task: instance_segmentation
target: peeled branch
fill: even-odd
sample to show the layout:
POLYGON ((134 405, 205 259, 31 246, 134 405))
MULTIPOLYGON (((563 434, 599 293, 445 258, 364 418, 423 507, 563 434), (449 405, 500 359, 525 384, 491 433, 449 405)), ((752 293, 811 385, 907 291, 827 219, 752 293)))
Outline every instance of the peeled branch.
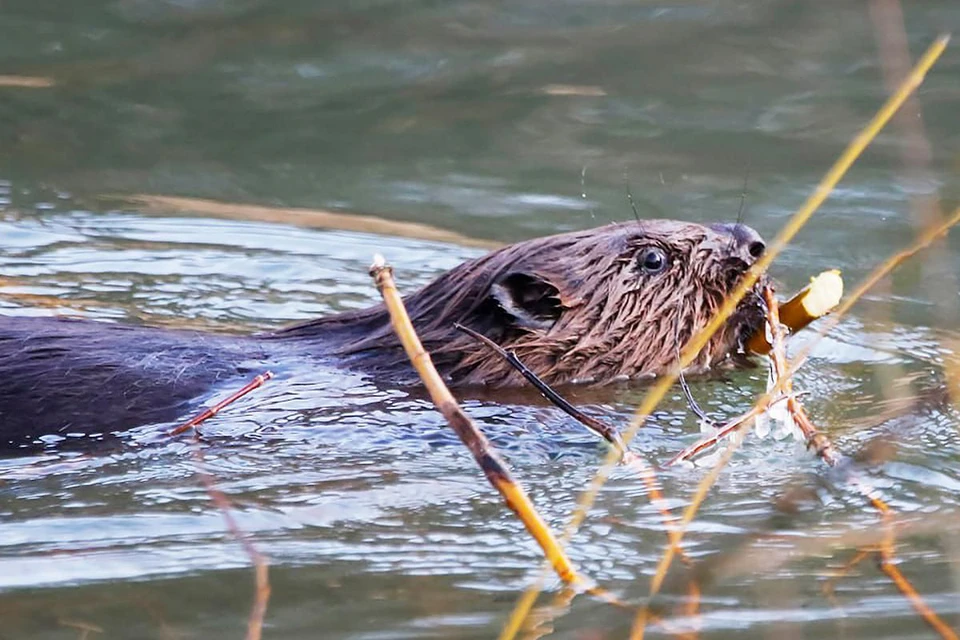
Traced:
MULTIPOLYGON (((780 321, 792 332, 799 331, 815 320, 825 315, 837 307, 843 292, 843 281, 839 270, 834 269, 822 273, 812 278, 809 284, 789 300, 780 305, 780 321)), ((747 351, 762 355, 769 353, 771 346, 763 329, 752 336, 746 344, 747 351)))

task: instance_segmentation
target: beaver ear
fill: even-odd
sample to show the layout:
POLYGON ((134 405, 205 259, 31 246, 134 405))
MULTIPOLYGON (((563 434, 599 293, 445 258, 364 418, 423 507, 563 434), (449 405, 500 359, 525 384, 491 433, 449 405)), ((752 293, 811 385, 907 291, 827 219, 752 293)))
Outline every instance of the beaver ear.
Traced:
POLYGON ((545 330, 550 328, 559 317, 562 311, 562 306, 558 289, 548 282, 537 276, 520 272, 513 272, 500 277, 492 287, 492 295, 506 313, 511 316, 517 325, 530 328, 545 330))

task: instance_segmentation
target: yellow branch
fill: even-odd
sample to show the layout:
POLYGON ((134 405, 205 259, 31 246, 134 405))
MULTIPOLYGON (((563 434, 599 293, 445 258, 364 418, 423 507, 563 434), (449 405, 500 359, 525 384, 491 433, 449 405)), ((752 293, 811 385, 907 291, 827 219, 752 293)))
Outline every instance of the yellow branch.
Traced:
MULTIPOLYGON (((745 276, 742 282, 728 298, 712 321, 687 344, 682 353, 677 371, 689 365, 708 341, 730 316, 739 302, 773 260, 809 219, 830 193, 853 163, 909 96, 922 82, 926 74, 943 52, 949 41, 949 35, 944 35, 935 40, 900 86, 863 130, 851 142, 814 191, 774 240, 768 251, 745 276)), ((567 540, 579 527, 619 457, 617 451, 610 451, 590 485, 583 493, 561 538, 567 540)), ((627 445, 677 379, 677 372, 661 378, 650 390, 637 410, 634 418, 624 435, 627 445)), ((542 577, 518 601, 505 628, 520 628, 542 586, 542 577)), ((513 640, 514 636, 504 632, 500 640, 513 640)))
POLYGON ((501 495, 509 508, 514 511, 540 546, 557 574, 565 583, 581 587, 586 586, 586 580, 579 575, 567 557, 560 544, 549 529, 522 488, 512 478, 506 466, 490 447, 488 441, 459 406, 434 366, 430 357, 423 347, 412 325, 392 276, 392 268, 386 265, 381 256, 377 256, 370 270, 370 274, 382 296, 390 316, 393 328, 401 342, 406 353, 427 389, 434 404, 471 452, 489 481, 501 495))

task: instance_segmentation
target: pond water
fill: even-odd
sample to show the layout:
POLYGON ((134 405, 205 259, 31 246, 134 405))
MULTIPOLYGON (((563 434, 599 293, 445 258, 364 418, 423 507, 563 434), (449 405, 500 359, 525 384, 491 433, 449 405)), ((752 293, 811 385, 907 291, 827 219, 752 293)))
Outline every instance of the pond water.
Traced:
MULTIPOLYGON (((242 0, 121 0, 50 4, 14 0, 0 10, 0 314, 81 314, 92 319, 247 332, 373 302, 377 296, 366 273, 373 252, 385 253, 408 291, 493 244, 631 219, 628 187, 641 216, 707 221, 735 219, 743 192, 745 221, 771 239, 887 94, 877 41, 894 42, 903 27, 914 60, 942 28, 960 24, 960 5, 943 0, 911 4, 901 24, 890 2, 834 4, 689 0, 682 2, 329 2, 242 0), (360 228, 329 229, 322 212, 383 218, 360 228), (398 234, 390 222, 422 223, 447 234, 398 234)), ((279 638, 494 638, 522 590, 538 575, 540 553, 430 405, 410 390, 380 387, 354 374, 320 372, 271 382, 206 424, 206 466, 234 503, 237 522, 269 559, 272 590, 264 634, 279 638)), ((238 638, 244 634, 254 582, 249 562, 198 479, 189 441, 154 441, 155 425, 126 434, 118 447, 86 453, 58 449, 0 461, 0 638, 153 637, 238 638)), ((795 381, 813 418, 845 453, 892 443, 895 451, 861 470, 908 526, 896 549, 900 569, 954 629, 960 622, 960 414, 944 392, 944 365, 957 362, 960 244, 952 237, 876 289, 817 350, 795 381)), ((825 575, 855 555, 855 544, 829 538, 877 530, 879 516, 795 442, 750 435, 690 527, 686 548, 703 568, 737 561, 705 582, 700 628, 702 637, 930 637, 930 630, 871 561, 862 563, 824 596, 825 575)), ((948 207, 960 197, 960 55, 955 44, 917 94, 931 151, 928 170, 904 171, 917 119, 888 128, 772 269, 787 291, 817 272, 839 267, 850 285, 915 236, 917 198, 938 191, 948 207)), ((466 399, 464 406, 503 453, 551 526, 560 529, 606 451, 577 424, 530 393, 466 399)), ((568 551, 582 571, 628 602, 641 602, 664 547, 663 526, 640 478, 616 469, 568 551)), ((697 422, 675 391, 633 443, 634 449, 661 463, 699 437, 697 422)), ((626 637, 633 614, 581 595, 552 622, 554 638, 626 637)), ((694 395, 712 413, 729 416, 747 408, 766 385, 766 370, 758 368, 692 383, 694 395)), ((627 424, 645 388, 621 387, 571 392, 571 401, 614 423, 627 424)), ((665 471, 660 477, 672 505, 686 505, 706 468, 665 471)))

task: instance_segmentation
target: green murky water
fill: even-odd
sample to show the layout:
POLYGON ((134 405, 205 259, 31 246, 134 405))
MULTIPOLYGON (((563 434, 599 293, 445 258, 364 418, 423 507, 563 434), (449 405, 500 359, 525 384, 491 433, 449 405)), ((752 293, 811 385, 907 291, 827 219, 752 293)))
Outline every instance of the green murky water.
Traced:
MULTIPOLYGON (((428 224, 478 240, 504 242, 631 218, 627 184, 642 216, 710 221, 734 219, 747 176, 745 220, 770 239, 886 95, 873 14, 866 3, 712 2, 328 2, 233 0, 6 3, 0 15, 0 313, 37 315, 79 310, 93 318, 252 331, 374 300, 365 269, 374 251, 386 252, 405 288, 416 286, 483 249, 456 243, 323 229, 307 211, 277 217, 274 208, 234 220, 205 201, 329 211, 428 224), (204 202, 144 204, 137 195, 199 198, 204 202)), ((278 638, 494 638, 520 592, 535 577, 540 555, 430 406, 407 393, 320 371, 297 381, 276 381, 208 424, 206 456, 211 472, 237 505, 237 520, 271 562, 272 596, 264 634, 278 638)), ((51 449, 44 455, 0 460, 0 638, 74 638, 91 624, 90 637, 241 637, 253 589, 247 558, 207 499, 185 442, 148 443, 139 429, 118 449, 86 456, 51 449)), ((954 237, 874 291, 817 351, 797 381, 810 412, 843 452, 855 453, 874 441, 893 442, 897 453, 862 472, 906 521, 928 525, 896 547, 901 569, 954 628, 960 620, 960 547, 955 533, 960 495, 960 414, 942 396, 942 366, 956 357, 960 247, 954 237), (895 397, 915 398, 905 410, 888 412, 895 397)), ((958 201, 960 53, 949 50, 918 93, 931 154, 928 173, 905 179, 903 127, 889 127, 772 269, 785 288, 799 287, 814 272, 839 266, 851 284, 914 236, 914 197, 938 190, 947 207, 958 201)), ((758 559, 844 531, 875 531, 879 518, 796 443, 750 437, 721 478, 688 535, 688 550, 704 567, 714 567, 766 533, 744 557, 758 559), (809 494, 795 515, 777 509, 786 492, 809 494)), ((776 565, 709 574, 700 619, 702 637, 928 637, 929 630, 870 562, 837 583, 835 601, 822 595, 825 574, 855 552, 826 546, 776 565)), ((564 415, 532 398, 472 399, 465 406, 507 457, 551 525, 560 528, 604 451, 564 415)), ((661 523, 641 480, 617 470, 570 548, 572 559, 601 584, 632 603, 641 601, 664 545, 661 523)), ((554 622, 556 638, 625 638, 631 615, 581 596, 554 622)), ((660 462, 697 438, 698 428, 675 393, 634 446, 660 462)), ((761 369, 694 384, 694 392, 709 411, 732 413, 746 408, 766 383, 761 369)), ((960 24, 960 6, 944 0, 910 4, 904 21, 913 58, 941 31, 960 24)), ((643 389, 577 392, 573 399, 612 421, 626 422, 643 389)), ((705 470, 680 469, 662 475, 666 494, 678 505, 685 504, 705 470)))

